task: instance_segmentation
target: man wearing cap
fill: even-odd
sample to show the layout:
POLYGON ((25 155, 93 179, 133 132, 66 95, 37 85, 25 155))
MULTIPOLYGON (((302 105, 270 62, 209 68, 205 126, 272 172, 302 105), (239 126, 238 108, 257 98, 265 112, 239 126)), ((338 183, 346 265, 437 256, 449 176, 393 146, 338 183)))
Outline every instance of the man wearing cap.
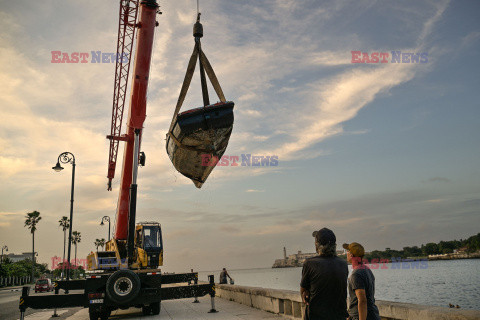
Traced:
POLYGON ((348 307, 349 319, 354 320, 380 320, 379 312, 375 302, 374 294, 375 292, 375 279, 373 273, 367 266, 363 264, 363 259, 365 252, 364 248, 361 244, 354 242, 347 244, 343 244, 343 248, 347 250, 347 261, 352 263, 353 270, 348 280, 348 293, 349 291, 348 307))
POLYGON ((344 320, 348 316, 346 309, 348 266, 346 262, 336 256, 336 238, 334 233, 330 229, 324 228, 313 233, 316 249, 318 256, 313 257, 306 260, 303 266, 300 292, 302 297, 302 301, 306 304, 305 316, 304 320, 344 320))

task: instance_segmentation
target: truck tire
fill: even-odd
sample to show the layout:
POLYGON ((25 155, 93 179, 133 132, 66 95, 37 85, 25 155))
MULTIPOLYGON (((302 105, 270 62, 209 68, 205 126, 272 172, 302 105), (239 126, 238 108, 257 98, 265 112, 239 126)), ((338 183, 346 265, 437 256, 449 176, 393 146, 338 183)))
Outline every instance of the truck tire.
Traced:
POLYGON ((114 302, 120 304, 125 304, 131 301, 136 298, 140 290, 141 284, 140 280, 137 274, 136 274, 130 270, 118 270, 112 275, 108 278, 106 285, 106 293, 109 298, 114 302))
POLYGON ((161 302, 155 302, 151 304, 150 303, 150 308, 151 310, 153 315, 158 315, 160 313, 161 307, 161 302))

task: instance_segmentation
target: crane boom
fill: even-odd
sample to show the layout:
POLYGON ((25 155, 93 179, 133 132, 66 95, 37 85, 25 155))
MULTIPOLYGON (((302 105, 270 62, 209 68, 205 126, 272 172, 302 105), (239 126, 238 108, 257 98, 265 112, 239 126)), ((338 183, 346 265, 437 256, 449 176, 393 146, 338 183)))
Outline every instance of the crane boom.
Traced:
POLYGON ((55 294, 44 297, 29 295, 29 287, 24 287, 19 303, 20 319, 24 319, 25 312, 28 307, 37 309, 66 307, 89 307, 89 319, 108 319, 112 311, 132 307, 142 308, 142 314, 160 315, 161 300, 190 298, 210 295, 212 307, 211 312, 216 312, 214 308, 215 289, 214 276, 210 275, 208 284, 197 284, 198 273, 170 274, 163 274, 158 267, 163 265, 163 246, 161 226, 158 222, 145 222, 135 223, 137 186, 136 181, 138 165, 141 134, 146 115, 146 99, 155 30, 158 7, 157 0, 121 0, 117 61, 122 60, 116 66, 111 135, 106 137, 110 139, 109 170, 109 183, 113 177, 119 141, 125 141, 124 157, 117 210, 116 227, 114 237, 107 242, 105 251, 91 252, 87 257, 89 270, 94 272, 85 279, 61 281, 57 281, 55 294), (124 61, 126 51, 131 54, 135 29, 137 33, 137 40, 126 134, 120 135, 129 69, 129 64, 124 61), (69 294, 70 289, 84 292, 69 294), (59 295, 59 289, 65 290, 65 294, 59 295), (188 286, 179 285, 188 282, 188 286), (136 24, 137 10, 139 17, 136 24))
MULTIPOLYGON (((141 133, 146 115, 146 99, 154 36, 154 30, 156 26, 156 16, 158 5, 156 0, 144 0, 140 2, 138 23, 134 27, 137 31, 137 39, 132 79, 130 104, 127 122, 127 132, 125 136, 120 136, 121 121, 123 110, 123 103, 121 99, 125 100, 126 82, 125 76, 116 77, 116 97, 114 93, 114 113, 112 119, 112 135, 107 137, 111 140, 109 171, 109 180, 110 182, 115 170, 116 154, 118 150, 118 141, 125 141, 124 155, 116 217, 116 225, 114 238, 117 240, 127 240, 128 230, 130 190, 132 182, 132 176, 134 161, 135 131, 139 132, 139 139, 141 139, 141 133), (117 97, 117 108, 115 108, 115 100, 117 97)), ((127 34, 120 40, 120 33, 119 35, 119 47, 122 40, 123 42, 121 45, 125 51, 127 34)), ((133 8, 128 9, 129 14, 128 16, 124 14, 126 19, 133 18, 133 8)), ((126 68, 120 67, 116 73, 124 74, 126 68)), ((137 1, 123 1, 121 2, 131 4, 137 1)), ((133 34, 127 38, 133 43, 133 34)), ((124 23, 124 30, 127 30, 127 24, 125 19, 124 23)), ((126 74, 128 74, 128 67, 127 67, 126 74)))
POLYGON ((113 177, 114 179, 117 158, 119 141, 125 138, 120 136, 122 127, 123 115, 129 76, 129 72, 131 63, 132 50, 134 41, 136 24, 138 9, 138 0, 121 0, 120 4, 117 49, 117 57, 115 73, 111 128, 111 133, 107 137, 110 141, 108 172, 108 190, 111 190, 111 184, 113 177))

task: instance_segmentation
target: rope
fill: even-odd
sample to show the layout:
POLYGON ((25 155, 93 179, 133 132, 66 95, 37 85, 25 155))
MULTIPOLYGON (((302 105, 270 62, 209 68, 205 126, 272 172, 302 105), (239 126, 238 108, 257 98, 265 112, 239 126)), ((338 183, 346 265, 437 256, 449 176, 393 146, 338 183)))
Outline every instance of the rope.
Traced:
MULTIPOLYGON (((174 112, 173 116, 167 136, 171 137, 178 147, 190 150, 201 151, 206 151, 208 150, 203 150, 193 147, 184 145, 173 135, 173 131, 177 118, 179 112, 185 99, 187 93, 195 70, 197 58, 201 67, 200 70, 202 78, 202 92, 204 101, 208 101, 208 91, 204 90, 206 86, 203 71, 205 71, 218 97, 221 102, 226 102, 225 96, 213 69, 201 47, 200 37, 195 37, 195 45, 187 67, 187 69, 174 112)), ((197 22, 198 24, 200 19, 199 6, 199 0, 197 0, 197 22)))
POLYGON ((177 116, 184 101, 186 94, 188 91, 193 75, 195 69, 198 52, 198 45, 196 44, 193 51, 188 64, 187 69, 183 83, 174 113, 170 127, 169 131, 170 133, 173 129, 177 116))
POLYGON ((208 77, 209 78, 216 93, 221 102, 226 102, 225 96, 213 69, 209 61, 204 53, 201 49, 198 41, 196 43, 188 64, 187 69, 180 93, 174 113, 170 127, 169 131, 172 131, 178 114, 185 99, 187 93, 195 70, 197 57, 199 55, 208 77))
POLYGON ((200 50, 200 58, 207 74, 214 89, 221 102, 226 102, 226 98, 225 97, 222 89, 217 78, 211 65, 206 56, 203 52, 204 51, 200 50))

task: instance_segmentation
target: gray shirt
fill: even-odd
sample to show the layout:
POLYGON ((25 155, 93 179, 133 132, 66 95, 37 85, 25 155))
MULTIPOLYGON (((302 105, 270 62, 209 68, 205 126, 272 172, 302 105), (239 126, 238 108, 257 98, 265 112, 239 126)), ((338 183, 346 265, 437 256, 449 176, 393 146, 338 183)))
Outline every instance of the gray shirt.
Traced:
POLYGON ((358 319, 358 300, 354 290, 360 289, 364 289, 366 294, 367 304, 367 320, 380 320, 379 312, 377 307, 375 304, 375 300, 374 296, 375 292, 375 279, 373 274, 371 270, 364 266, 359 266, 353 270, 348 280, 348 291, 349 295, 348 304, 348 312, 350 316, 354 319, 358 319))

